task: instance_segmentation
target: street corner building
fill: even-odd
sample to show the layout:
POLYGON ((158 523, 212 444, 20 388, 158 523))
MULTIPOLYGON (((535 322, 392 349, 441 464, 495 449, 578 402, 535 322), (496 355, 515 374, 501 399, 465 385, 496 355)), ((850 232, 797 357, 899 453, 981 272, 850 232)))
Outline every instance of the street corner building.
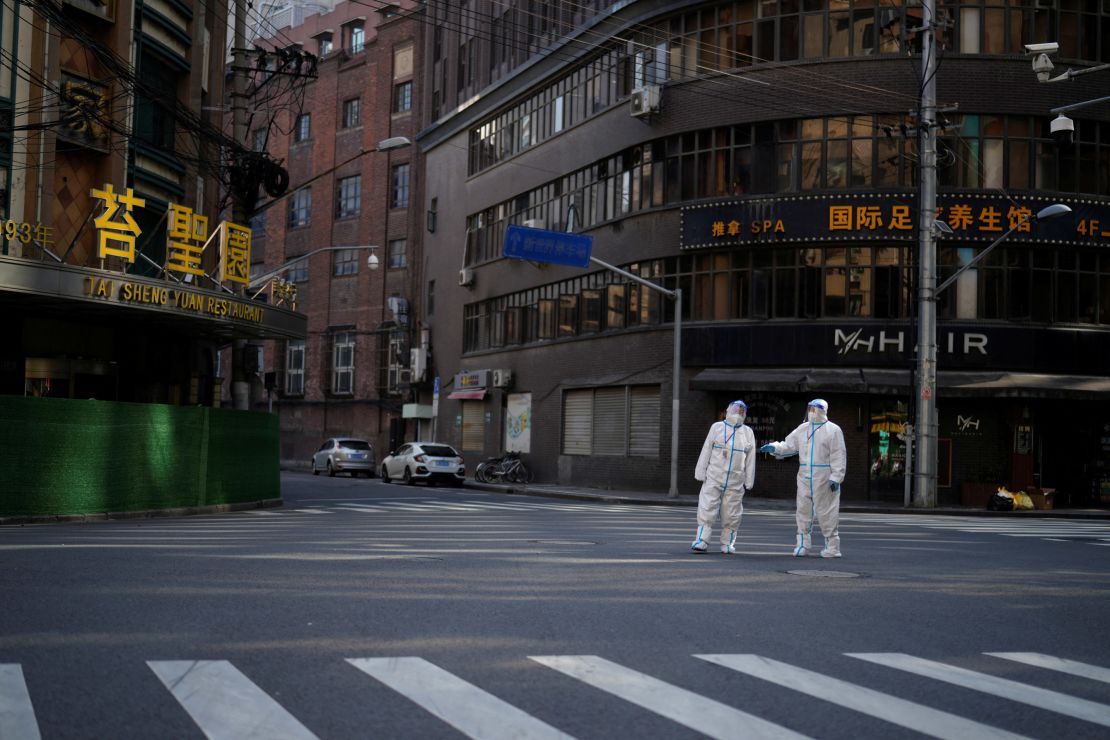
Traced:
MULTIPOLYGON (((425 318, 434 346, 436 386, 421 393, 436 404, 439 438, 458 446, 472 462, 507 449, 521 449, 538 480, 597 487, 666 490, 673 424, 679 425, 678 465, 681 493, 696 494, 693 470, 704 431, 730 399, 744 398, 758 443, 780 439, 803 419, 807 400, 823 396, 846 437, 849 458, 844 500, 903 501, 909 429, 920 393, 936 403, 937 503, 982 506, 997 487, 1038 488, 1057 506, 1110 505, 1110 108, 1103 98, 1110 75, 1110 8, 1056 3, 937 2, 932 19, 939 65, 924 81, 925 6, 916 2, 743 1, 731 2, 427 3, 424 52, 426 124, 417 141, 425 158, 425 318), (921 129, 933 132, 935 160, 936 285, 970 264, 936 299, 936 384, 915 378, 921 258, 921 129), (593 261, 585 269, 558 260, 505 258, 505 235, 510 226, 591 236, 592 256, 669 291, 682 290, 678 393, 671 369, 676 300, 593 261), (1064 85, 1037 80, 1047 60, 1057 71, 1088 70, 1064 85), (935 121, 921 120, 924 82, 935 82, 935 121), (1072 212, 1049 222, 1033 216, 1057 202, 1072 212), (1032 68, 1024 45, 1056 47, 1032 68), (1051 111, 1069 105, 1066 125, 1051 111)), ((766 496, 792 497, 796 463, 767 461, 761 464, 754 491, 766 496)))
POLYGON ((252 259, 250 225, 231 221, 220 203, 228 183, 227 163, 244 155, 222 131, 227 13, 213 5, 187 0, 30 2, 0 6, 0 302, 6 319, 0 326, 0 460, 4 472, 0 498, 0 518, 100 514, 156 509, 245 505, 278 499, 278 426, 271 416, 219 408, 234 369, 220 364, 220 349, 237 342, 305 335, 305 317, 278 301, 253 300, 248 291, 252 259))

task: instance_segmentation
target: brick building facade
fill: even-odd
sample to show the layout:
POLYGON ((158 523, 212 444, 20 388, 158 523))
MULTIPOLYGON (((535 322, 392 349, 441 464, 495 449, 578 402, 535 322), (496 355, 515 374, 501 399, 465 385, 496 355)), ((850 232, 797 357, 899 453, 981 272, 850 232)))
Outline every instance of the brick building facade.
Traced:
POLYGON ((421 347, 419 325, 412 309, 414 286, 420 285, 420 231, 416 225, 420 192, 420 155, 412 145, 377 151, 383 140, 416 137, 422 60, 416 46, 416 23, 405 16, 415 3, 403 3, 375 12, 358 3, 339 3, 332 12, 308 17, 302 25, 285 29, 265 45, 276 48, 294 42, 319 58, 315 79, 308 81, 298 94, 277 98, 271 107, 255 107, 251 127, 272 158, 283 163, 290 176, 290 190, 276 202, 260 201, 255 219, 257 275, 290 263, 294 258, 328 247, 375 247, 376 270, 367 265, 370 250, 329 250, 290 265, 282 278, 297 285, 297 309, 308 316, 308 339, 267 344, 253 399, 256 406, 272 404, 281 421, 283 466, 305 467, 322 440, 330 436, 352 436, 370 439, 379 459, 400 440, 417 434, 417 421, 403 418, 403 405, 411 399, 410 350, 421 347), (270 399, 260 383, 266 372, 273 372, 270 399))

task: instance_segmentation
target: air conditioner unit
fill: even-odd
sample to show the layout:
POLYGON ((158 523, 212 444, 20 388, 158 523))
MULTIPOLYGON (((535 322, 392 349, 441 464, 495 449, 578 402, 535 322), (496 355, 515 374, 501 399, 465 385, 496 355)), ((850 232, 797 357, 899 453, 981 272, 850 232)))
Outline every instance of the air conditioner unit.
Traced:
POLYGON ((475 280, 474 270, 464 268, 459 271, 458 280, 458 284, 463 287, 468 287, 473 285, 475 280))
POLYGON ((397 381, 398 385, 411 385, 413 381, 413 371, 409 368, 399 368, 397 374, 397 381))
POLYGON ((545 223, 544 219, 530 219, 523 221, 522 226, 529 228, 541 229, 545 229, 545 223))
POLYGON ((631 113, 632 117, 645 117, 658 112, 660 107, 661 88, 657 85, 646 85, 632 90, 630 103, 631 113))
POLYGON ((501 388, 507 388, 511 386, 513 377, 512 371, 508 369, 494 369, 492 372, 492 383, 494 387, 501 388))

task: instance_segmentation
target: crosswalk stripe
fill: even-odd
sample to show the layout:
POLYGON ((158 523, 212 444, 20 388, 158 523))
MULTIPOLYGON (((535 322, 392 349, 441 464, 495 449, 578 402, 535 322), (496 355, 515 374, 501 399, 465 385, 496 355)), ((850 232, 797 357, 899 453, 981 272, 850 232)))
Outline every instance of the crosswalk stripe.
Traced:
POLYGON ((755 716, 599 657, 600 656, 528 656, 533 660, 699 732, 714 738, 804 738, 805 736, 755 716))
POLYGON ((987 655, 1073 675, 1106 683, 1110 683, 1110 669, 1039 653, 1023 652, 988 652, 987 655))
POLYGON ((849 656, 1011 700, 1023 703, 1097 724, 1110 727, 1110 706, 1001 678, 901 653, 848 653, 849 656))
POLYGON ((984 738, 1021 738, 1021 736, 913 702, 774 660, 751 654, 710 654, 693 656, 761 679, 933 737, 960 739, 969 737, 984 738))
POLYGON ((0 738, 16 738, 30 740, 39 740, 40 735, 33 708, 20 664, 0 664, 0 738))
POLYGON ((539 738, 574 739, 570 736, 456 676, 419 657, 397 657, 393 658, 350 658, 347 662, 395 690, 467 736, 484 740, 539 738))
POLYGON ((148 665, 173 695, 209 740, 307 740, 317 738, 295 718, 227 661, 147 661, 148 665))

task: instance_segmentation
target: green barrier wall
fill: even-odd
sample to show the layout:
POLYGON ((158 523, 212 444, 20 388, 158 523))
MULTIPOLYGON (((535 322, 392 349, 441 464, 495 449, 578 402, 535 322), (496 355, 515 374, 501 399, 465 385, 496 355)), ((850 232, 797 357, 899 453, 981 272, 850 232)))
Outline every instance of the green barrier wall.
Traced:
POLYGON ((82 514, 211 505, 279 498, 279 427, 276 415, 244 411, 98 401, 0 396, 0 516, 82 514))

